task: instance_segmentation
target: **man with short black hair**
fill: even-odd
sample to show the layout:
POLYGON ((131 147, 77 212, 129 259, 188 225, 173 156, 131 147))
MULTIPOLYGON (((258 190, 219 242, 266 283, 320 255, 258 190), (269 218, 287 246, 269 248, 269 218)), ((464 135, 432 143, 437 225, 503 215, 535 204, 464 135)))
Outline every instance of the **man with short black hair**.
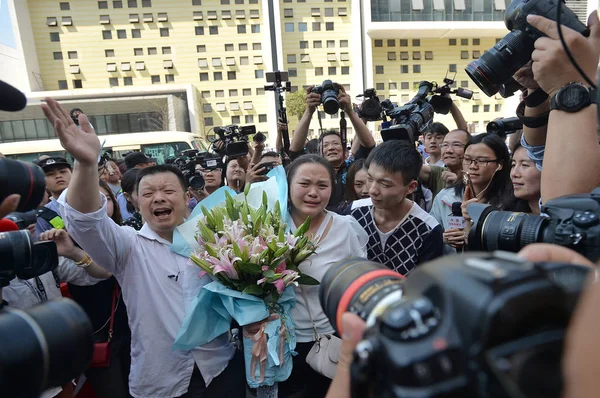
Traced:
POLYGON ((355 208, 351 213, 359 222, 369 235, 369 240, 367 245, 368 259, 383 264, 404 275, 408 275, 417 265, 442 255, 443 250, 442 229, 438 222, 416 204, 407 198, 418 186, 417 180, 422 164, 421 157, 417 149, 411 144, 396 140, 383 143, 372 151, 365 164, 368 173, 367 182, 372 205, 367 205, 355 208))
POLYGON ((60 214, 60 206, 57 201, 61 194, 69 185, 72 171, 71 166, 65 158, 59 157, 50 157, 46 155, 42 155, 36 164, 41 167, 46 176, 46 187, 51 195, 50 200, 45 206, 38 210, 34 236, 36 240, 40 234, 53 228, 60 229, 64 229, 64 223, 60 214))
POLYGON ((199 277, 197 268, 189 263, 189 259, 171 251, 174 229, 185 221, 187 194, 186 182, 180 170, 168 164, 143 169, 136 178, 139 210, 145 222, 140 231, 116 225, 107 214, 107 199, 98 192, 97 158, 100 151, 100 143, 85 114, 79 117, 81 128, 77 127, 55 100, 48 98, 41 109, 54 127, 62 145, 76 159, 70 189, 62 194, 59 201, 63 208, 65 221, 72 236, 90 256, 115 276, 122 288, 123 298, 126 305, 132 334, 131 353, 130 393, 135 397, 237 397, 245 395, 245 384, 243 358, 235 349, 227 334, 220 335, 207 344, 189 351, 173 351, 172 346, 182 324, 186 311, 202 286, 211 281, 209 277, 199 277))
POLYGON ((443 167, 444 163, 441 157, 441 150, 440 146, 444 138, 449 131, 447 127, 441 123, 435 122, 429 125, 426 130, 424 136, 424 144, 426 152, 429 156, 424 161, 425 164, 443 167))
POLYGON ((152 166, 154 162, 147 156, 144 153, 135 151, 137 152, 132 152, 126 155, 124 159, 126 165, 128 170, 135 168, 143 168, 152 166))

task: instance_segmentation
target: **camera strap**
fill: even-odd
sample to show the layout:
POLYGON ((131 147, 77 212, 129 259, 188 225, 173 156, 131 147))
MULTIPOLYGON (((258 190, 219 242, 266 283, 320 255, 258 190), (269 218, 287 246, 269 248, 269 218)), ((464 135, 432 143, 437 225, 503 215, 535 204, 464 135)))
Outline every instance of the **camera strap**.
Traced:
POLYGON ((347 143, 347 122, 345 118, 345 113, 342 109, 340 112, 340 136, 342 143, 343 151, 347 150, 346 149, 347 143))
POLYGON ((529 117, 524 115, 526 103, 524 99, 518 106, 516 110, 516 116, 520 119, 524 126, 531 128, 535 128, 542 127, 548 124, 548 120, 550 111, 548 111, 541 115, 533 117, 529 117))
POLYGON ((21 281, 26 285, 28 286, 28 287, 40 302, 44 302, 48 300, 46 290, 43 284, 43 283, 39 277, 34 277, 36 285, 35 288, 28 280, 18 279, 21 281))

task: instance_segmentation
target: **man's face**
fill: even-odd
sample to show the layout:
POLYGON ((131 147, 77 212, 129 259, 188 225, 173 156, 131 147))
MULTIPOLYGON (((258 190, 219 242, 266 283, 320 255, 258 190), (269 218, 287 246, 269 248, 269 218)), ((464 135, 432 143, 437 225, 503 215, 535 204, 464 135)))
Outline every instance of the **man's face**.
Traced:
POLYGON ((406 185, 401 172, 392 173, 386 170, 374 163, 371 163, 367 172, 367 183, 369 187, 369 195, 371 198, 375 209, 390 210, 397 208, 402 203, 406 196, 414 191, 418 183, 414 179, 406 185))
POLYGON ((442 160, 447 167, 451 169, 462 169, 462 161, 464 154, 464 148, 467 142, 467 135, 464 131, 457 130, 449 133, 445 136, 442 144, 441 145, 442 160))
POLYGON ((222 178, 222 168, 210 169, 202 169, 200 166, 200 172, 204 179, 205 183, 205 187, 208 192, 211 193, 213 192, 221 186, 222 178))
POLYGON ((436 156, 440 156, 441 152, 440 146, 445 136, 441 134, 431 133, 427 133, 424 138, 424 145, 426 150, 428 154, 436 156))
POLYGON ((108 163, 113 173, 112 175, 109 175, 109 180, 108 178, 109 183, 113 184, 114 185, 119 184, 120 181, 122 177, 120 170, 116 163, 113 161, 109 161, 108 163))
POLYGON ((326 136, 322 139, 322 151, 323 155, 332 165, 337 166, 343 162, 344 158, 344 149, 342 146, 341 138, 339 136, 331 134, 326 136))
POLYGON ((47 189, 51 192, 53 197, 58 198, 63 191, 67 188, 70 181, 71 175, 71 171, 68 167, 62 166, 64 167, 51 167, 45 171, 46 181, 46 185, 47 189))
POLYGON ((188 194, 183 188, 178 178, 175 174, 168 172, 144 176, 139 183, 138 190, 138 203, 140 212, 143 218, 148 224, 152 230, 162 237, 171 237, 175 227, 183 223, 186 212, 186 203, 188 198, 188 194))

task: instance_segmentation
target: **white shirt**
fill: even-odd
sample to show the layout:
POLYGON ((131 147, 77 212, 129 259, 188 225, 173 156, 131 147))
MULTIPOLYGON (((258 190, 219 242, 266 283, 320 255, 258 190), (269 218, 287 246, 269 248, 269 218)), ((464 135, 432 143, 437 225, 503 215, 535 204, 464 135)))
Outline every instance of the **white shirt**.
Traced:
POLYGON ((132 336, 131 349, 130 394, 137 398, 167 398, 180 396, 187 392, 194 367, 196 363, 207 385, 226 368, 235 351, 226 333, 205 345, 190 351, 172 351, 172 345, 184 319, 185 311, 202 286, 211 280, 206 276, 202 280, 199 276, 200 269, 190 264, 188 258, 180 256, 171 251, 171 243, 161 238, 145 224, 140 231, 116 225, 106 214, 106 198, 101 194, 102 207, 95 212, 83 214, 69 206, 66 202, 66 190, 58 200, 64 208, 64 219, 70 234, 94 260, 115 275, 121 287, 127 309, 132 336))
MULTIPOLYGON (((315 254, 300 264, 299 269, 304 273, 320 281, 332 265, 339 261, 355 257, 361 257, 366 258, 366 245, 368 238, 367 234, 357 221, 351 216, 343 216, 327 211, 327 215, 323 221, 316 235, 321 235, 324 231, 332 216, 333 222, 326 237, 320 241, 315 254)), ((319 286, 304 286, 302 288, 307 297, 310 310, 310 316, 306 301, 299 286, 295 288, 296 296, 296 305, 291 309, 291 314, 296 326, 296 334, 297 342, 309 342, 314 341, 314 332, 310 317, 314 320, 318 334, 334 334, 334 329, 322 309, 319 299, 319 286)), ((296 229, 292 222, 292 231, 296 229)))
POLYGON ((431 161, 431 160, 429 157, 424 160, 424 164, 429 165, 433 165, 443 167, 445 167, 445 164, 444 164, 442 159, 438 160, 437 162, 432 164, 431 161))

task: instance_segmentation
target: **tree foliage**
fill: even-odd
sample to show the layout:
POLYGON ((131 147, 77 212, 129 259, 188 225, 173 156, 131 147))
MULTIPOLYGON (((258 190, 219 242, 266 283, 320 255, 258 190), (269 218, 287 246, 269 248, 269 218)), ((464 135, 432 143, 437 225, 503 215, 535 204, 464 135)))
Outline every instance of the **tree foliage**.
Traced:
POLYGON ((286 107, 288 115, 292 116, 296 116, 298 120, 301 118, 304 113, 306 108, 305 97, 306 95, 304 91, 298 90, 293 93, 286 93, 286 107))

